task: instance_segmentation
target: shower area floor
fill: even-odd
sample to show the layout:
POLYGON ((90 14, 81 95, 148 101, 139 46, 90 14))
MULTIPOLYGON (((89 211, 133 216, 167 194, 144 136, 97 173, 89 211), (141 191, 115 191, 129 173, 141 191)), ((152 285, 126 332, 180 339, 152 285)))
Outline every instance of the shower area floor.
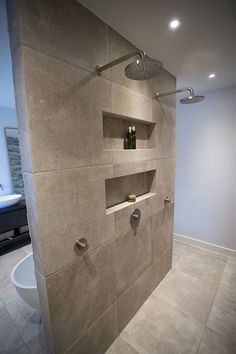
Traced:
MULTIPOLYGON (((192 354, 236 354, 236 260, 207 250, 175 241, 173 251, 173 267, 116 340, 107 351, 106 354, 178 354, 183 353, 192 354)), ((29 245, 0 257, 0 353, 23 354, 46 354, 42 326, 39 319, 39 314, 26 305, 18 296, 11 284, 10 277, 10 271, 18 261, 31 251, 31 246, 29 245)))

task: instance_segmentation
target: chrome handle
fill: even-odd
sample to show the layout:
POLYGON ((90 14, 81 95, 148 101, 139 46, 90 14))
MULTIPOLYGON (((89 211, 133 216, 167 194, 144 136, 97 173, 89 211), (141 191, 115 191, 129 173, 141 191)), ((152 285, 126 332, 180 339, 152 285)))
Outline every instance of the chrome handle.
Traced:
POLYGON ((75 243, 75 245, 81 250, 86 250, 84 249, 88 248, 88 244, 86 239, 85 238, 82 238, 78 239, 75 243))
POLYGON ((141 213, 140 209, 137 208, 133 210, 131 214, 131 217, 136 220, 139 220, 141 217, 141 213))
POLYGON ((166 196, 164 200, 165 203, 171 203, 171 198, 167 196, 166 196))

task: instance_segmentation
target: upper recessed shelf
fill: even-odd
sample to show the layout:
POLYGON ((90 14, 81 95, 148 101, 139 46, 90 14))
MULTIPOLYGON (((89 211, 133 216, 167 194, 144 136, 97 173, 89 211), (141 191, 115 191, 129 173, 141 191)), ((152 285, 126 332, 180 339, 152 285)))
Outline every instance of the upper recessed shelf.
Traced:
MULTIPOLYGON (((129 126, 135 126, 136 130, 136 144, 137 150, 144 149, 155 149, 156 145, 156 123, 151 122, 134 118, 115 115, 104 111, 103 116, 103 141, 105 150, 124 150, 124 143, 127 131, 129 126)), ((130 149, 125 151, 131 151, 130 149)))

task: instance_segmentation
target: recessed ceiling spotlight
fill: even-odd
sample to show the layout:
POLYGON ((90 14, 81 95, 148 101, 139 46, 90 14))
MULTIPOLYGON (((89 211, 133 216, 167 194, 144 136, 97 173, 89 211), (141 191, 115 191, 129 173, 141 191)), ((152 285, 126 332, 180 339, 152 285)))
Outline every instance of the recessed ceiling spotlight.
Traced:
POLYGON ((169 24, 169 28, 172 30, 174 30, 178 28, 180 26, 181 22, 177 19, 173 19, 169 24))
POLYGON ((208 78, 211 78, 209 79, 214 78, 215 78, 215 73, 210 73, 212 74, 209 74, 208 78))

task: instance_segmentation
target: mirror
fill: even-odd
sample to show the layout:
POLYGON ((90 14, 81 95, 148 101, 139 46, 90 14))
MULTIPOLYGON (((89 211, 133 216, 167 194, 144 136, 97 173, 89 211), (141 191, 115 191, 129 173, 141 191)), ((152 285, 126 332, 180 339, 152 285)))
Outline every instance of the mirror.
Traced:
POLYGON ((22 194, 24 197, 24 187, 22 171, 21 166, 21 160, 19 144, 18 133, 18 129, 16 128, 5 128, 5 134, 8 153, 9 163, 11 174, 14 193, 18 194, 22 194))

